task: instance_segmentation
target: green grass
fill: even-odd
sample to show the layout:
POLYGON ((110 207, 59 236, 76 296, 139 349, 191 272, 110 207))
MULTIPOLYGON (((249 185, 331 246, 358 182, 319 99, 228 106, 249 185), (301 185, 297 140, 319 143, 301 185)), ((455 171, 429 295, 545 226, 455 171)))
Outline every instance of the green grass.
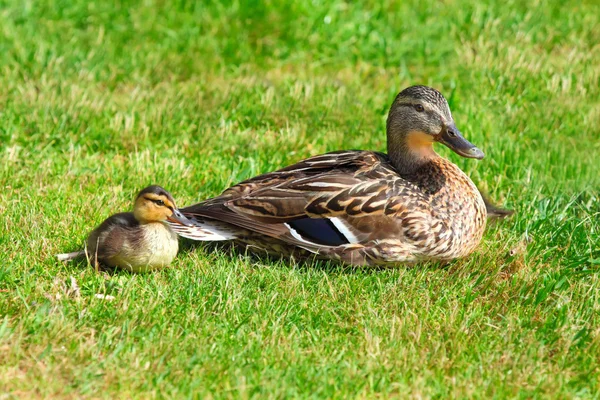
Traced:
POLYGON ((600 13, 593 1, 581 2, 489 0, 476 6, 466 0, 359 3, 293 2, 226 2, 156 1, 0 0, 0 393, 0 397, 206 397, 229 398, 515 397, 596 398, 600 397, 600 73, 600 13), (52 255, 81 248, 85 235, 111 213, 129 209, 136 192, 152 182, 165 186, 183 206, 217 194, 232 183, 326 151, 353 148, 385 150, 385 114, 396 92, 412 84, 432 84, 449 98, 458 127, 488 155, 483 161, 464 160, 440 148, 497 201, 517 210, 513 219, 490 226, 477 253, 444 267, 433 263, 412 268, 374 269, 265 260, 223 248, 186 246, 168 270, 142 275, 97 273, 84 263, 62 265, 52 255), (95 297, 97 293, 114 296, 112 301, 95 297))

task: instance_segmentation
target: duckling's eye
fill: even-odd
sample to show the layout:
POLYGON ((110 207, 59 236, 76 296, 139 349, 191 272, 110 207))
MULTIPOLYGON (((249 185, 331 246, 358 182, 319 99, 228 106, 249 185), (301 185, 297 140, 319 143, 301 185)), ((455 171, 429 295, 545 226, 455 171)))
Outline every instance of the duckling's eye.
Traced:
POLYGON ((164 201, 160 200, 154 200, 155 204, 160 205, 158 206, 163 206, 165 205, 164 201))
POLYGON ((418 105, 415 105, 415 110, 418 112, 422 112, 424 111, 424 107, 420 104, 416 104, 418 105))

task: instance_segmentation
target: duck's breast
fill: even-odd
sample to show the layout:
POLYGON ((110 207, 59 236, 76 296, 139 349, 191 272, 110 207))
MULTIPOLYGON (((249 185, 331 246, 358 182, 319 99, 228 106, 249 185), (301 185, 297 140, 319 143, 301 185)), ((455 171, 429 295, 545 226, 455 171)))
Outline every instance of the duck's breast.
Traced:
POLYGON ((178 251, 178 237, 166 224, 160 223, 152 223, 143 226, 144 237, 144 241, 143 245, 146 249, 147 258, 143 264, 151 268, 160 268, 168 266, 176 256, 178 251))
POLYGON ((431 179, 438 181, 435 192, 428 193, 430 201, 429 208, 432 223, 439 232, 440 239, 437 248, 433 247, 432 251, 446 258, 456 258, 465 256, 471 253, 479 243, 484 233, 487 218, 485 204, 480 193, 469 177, 455 165, 441 157, 437 164, 439 176, 431 179))
POLYGON ((124 244, 121 252, 110 260, 110 264, 135 272, 144 272, 164 268, 170 264, 178 252, 178 237, 167 225, 157 222, 141 225, 138 232, 124 244))

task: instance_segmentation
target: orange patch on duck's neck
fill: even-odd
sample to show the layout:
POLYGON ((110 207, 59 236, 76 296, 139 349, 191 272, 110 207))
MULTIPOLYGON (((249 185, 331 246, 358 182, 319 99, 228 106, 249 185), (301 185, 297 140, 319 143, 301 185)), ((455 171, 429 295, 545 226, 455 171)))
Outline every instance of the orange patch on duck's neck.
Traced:
POLYGON ((407 135, 406 140, 406 145, 412 154, 421 158, 434 158, 438 156, 433 147, 433 137, 422 132, 412 132, 407 135))

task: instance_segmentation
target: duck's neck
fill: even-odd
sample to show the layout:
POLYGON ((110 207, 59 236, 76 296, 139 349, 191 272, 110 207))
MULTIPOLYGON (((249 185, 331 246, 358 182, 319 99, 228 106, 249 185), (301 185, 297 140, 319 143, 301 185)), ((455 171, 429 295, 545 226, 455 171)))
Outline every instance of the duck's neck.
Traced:
POLYGON ((431 140, 423 134, 416 133, 404 136, 402 140, 390 140, 390 136, 388 136, 388 155, 392 164, 402 176, 412 175, 418 170, 435 159, 439 158, 439 155, 434 151, 431 140))
POLYGON ((137 221, 140 227, 145 228, 147 227, 154 228, 168 227, 168 225, 166 221, 147 220, 145 219, 137 219, 137 221))

